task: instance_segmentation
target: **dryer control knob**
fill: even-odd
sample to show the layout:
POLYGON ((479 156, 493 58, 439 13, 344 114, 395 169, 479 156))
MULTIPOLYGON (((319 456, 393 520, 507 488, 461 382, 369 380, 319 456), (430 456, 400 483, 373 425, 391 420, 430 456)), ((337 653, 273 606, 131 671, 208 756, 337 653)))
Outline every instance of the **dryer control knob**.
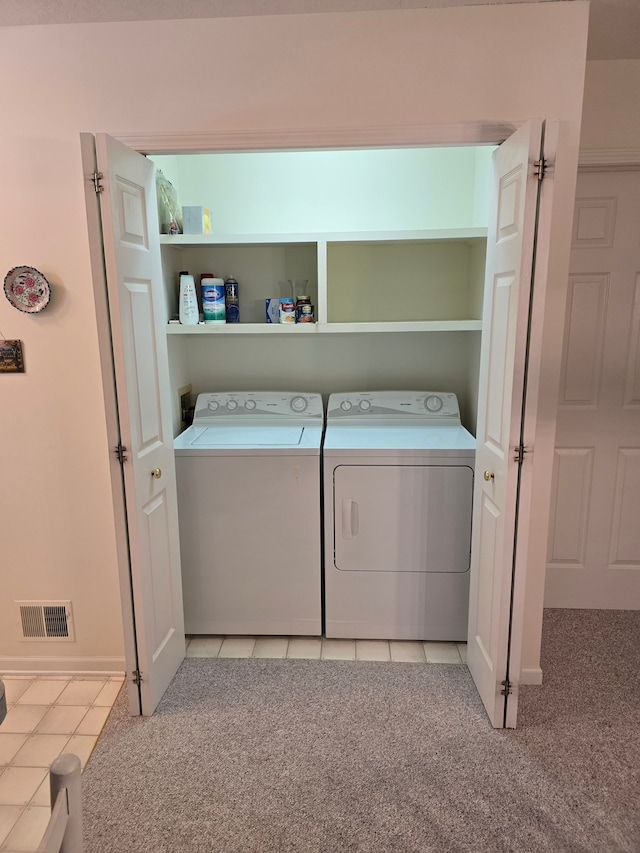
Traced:
POLYGON ((298 413, 302 413, 307 409, 308 403, 307 399, 303 396, 297 395, 290 400, 290 406, 292 410, 298 413))
POLYGON ((236 410, 238 406, 238 402, 232 399, 227 401, 226 406, 228 410, 232 411, 236 410))
POLYGON ((252 399, 248 399, 244 404, 245 409, 251 411, 255 410, 256 406, 256 402, 252 399))
POLYGON ((340 408, 344 411, 350 411, 352 407, 352 403, 348 400, 343 400, 340 404, 340 408))
POLYGON ((425 400, 424 404, 426 409, 430 412, 434 413, 438 412, 442 409, 443 405, 443 400, 439 396, 433 395, 429 395, 425 400))
POLYGON ((207 405, 208 410, 214 412, 218 410, 219 406, 219 402, 214 399, 210 399, 207 405))
POLYGON ((371 402, 366 399, 364 399, 359 402, 359 408, 360 410, 365 412, 370 410, 371 406, 371 402))

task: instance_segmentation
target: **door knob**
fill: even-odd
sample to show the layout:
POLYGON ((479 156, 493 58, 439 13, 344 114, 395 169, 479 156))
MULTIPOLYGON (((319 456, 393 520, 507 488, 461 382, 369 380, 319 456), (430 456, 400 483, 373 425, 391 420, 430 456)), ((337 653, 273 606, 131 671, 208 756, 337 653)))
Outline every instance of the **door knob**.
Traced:
POLYGON ((157 479, 161 478, 162 474, 162 472, 160 468, 156 468, 151 471, 151 474, 152 478, 157 479))
POLYGON ((494 473, 488 470, 484 470, 484 480, 488 482, 494 479, 494 473))

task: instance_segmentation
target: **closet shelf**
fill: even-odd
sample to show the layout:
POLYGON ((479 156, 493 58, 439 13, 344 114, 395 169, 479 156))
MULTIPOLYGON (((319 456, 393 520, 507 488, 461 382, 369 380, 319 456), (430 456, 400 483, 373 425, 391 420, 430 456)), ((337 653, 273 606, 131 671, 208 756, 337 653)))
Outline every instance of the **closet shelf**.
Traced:
POLYGON ((467 240, 486 239, 487 227, 471 227, 469 228, 386 231, 340 232, 322 232, 287 234, 249 234, 191 235, 187 234, 173 235, 160 235, 160 244, 177 247, 217 246, 222 247, 275 245, 280 246, 301 244, 336 243, 350 242, 371 244, 400 243, 419 243, 435 241, 467 240))
POLYGON ((174 283, 179 269, 215 271, 222 277, 233 273, 240 283, 241 324, 187 327, 169 323, 167 335, 290 335, 477 331, 482 328, 480 317, 487 228, 457 228, 453 229, 228 235, 160 235, 168 276, 165 285, 170 316, 176 316, 174 283), (295 280, 297 295, 308 295, 315 310, 315 324, 284 325, 263 323, 265 299, 281 297, 295 280), (428 317, 449 317, 445 321, 428 317))
POLYGON ((285 324, 250 323, 190 326, 177 324, 168 324, 166 330, 168 335, 282 335, 343 334, 362 333, 396 333, 438 331, 448 332, 457 331, 480 331, 482 327, 482 320, 470 319, 468 320, 436 320, 418 321, 343 323, 285 324))

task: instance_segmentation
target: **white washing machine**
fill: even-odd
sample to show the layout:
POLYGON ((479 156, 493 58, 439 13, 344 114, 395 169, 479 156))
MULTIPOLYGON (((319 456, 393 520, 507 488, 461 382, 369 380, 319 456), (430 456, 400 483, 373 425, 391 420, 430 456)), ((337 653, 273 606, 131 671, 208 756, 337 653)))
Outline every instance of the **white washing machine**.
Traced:
POLYGON ((406 392, 333 393, 329 399, 323 452, 325 541, 325 625, 326 637, 466 641, 467 629, 475 439, 461 424, 457 399, 453 393, 406 392))
POLYGON ((187 634, 242 634, 319 635, 321 631, 321 507, 320 452, 324 419, 321 395, 312 393, 242 392, 199 394, 192 425, 174 440, 177 479, 185 626, 187 634))

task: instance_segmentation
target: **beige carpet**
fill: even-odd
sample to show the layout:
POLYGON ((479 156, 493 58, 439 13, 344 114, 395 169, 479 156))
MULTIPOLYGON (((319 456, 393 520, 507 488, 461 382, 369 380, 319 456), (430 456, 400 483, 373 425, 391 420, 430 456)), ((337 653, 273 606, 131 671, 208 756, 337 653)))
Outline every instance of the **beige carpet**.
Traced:
POLYGON ((545 686, 523 690, 520 728, 511 732, 491 730, 465 666, 382 663, 278 660, 186 660, 152 719, 129 718, 121 695, 83 776, 85 853, 116 851, 272 853, 440 853, 498 851, 573 853, 637 853, 639 847, 640 706, 638 648, 640 614, 551 611, 545 615, 545 686))

